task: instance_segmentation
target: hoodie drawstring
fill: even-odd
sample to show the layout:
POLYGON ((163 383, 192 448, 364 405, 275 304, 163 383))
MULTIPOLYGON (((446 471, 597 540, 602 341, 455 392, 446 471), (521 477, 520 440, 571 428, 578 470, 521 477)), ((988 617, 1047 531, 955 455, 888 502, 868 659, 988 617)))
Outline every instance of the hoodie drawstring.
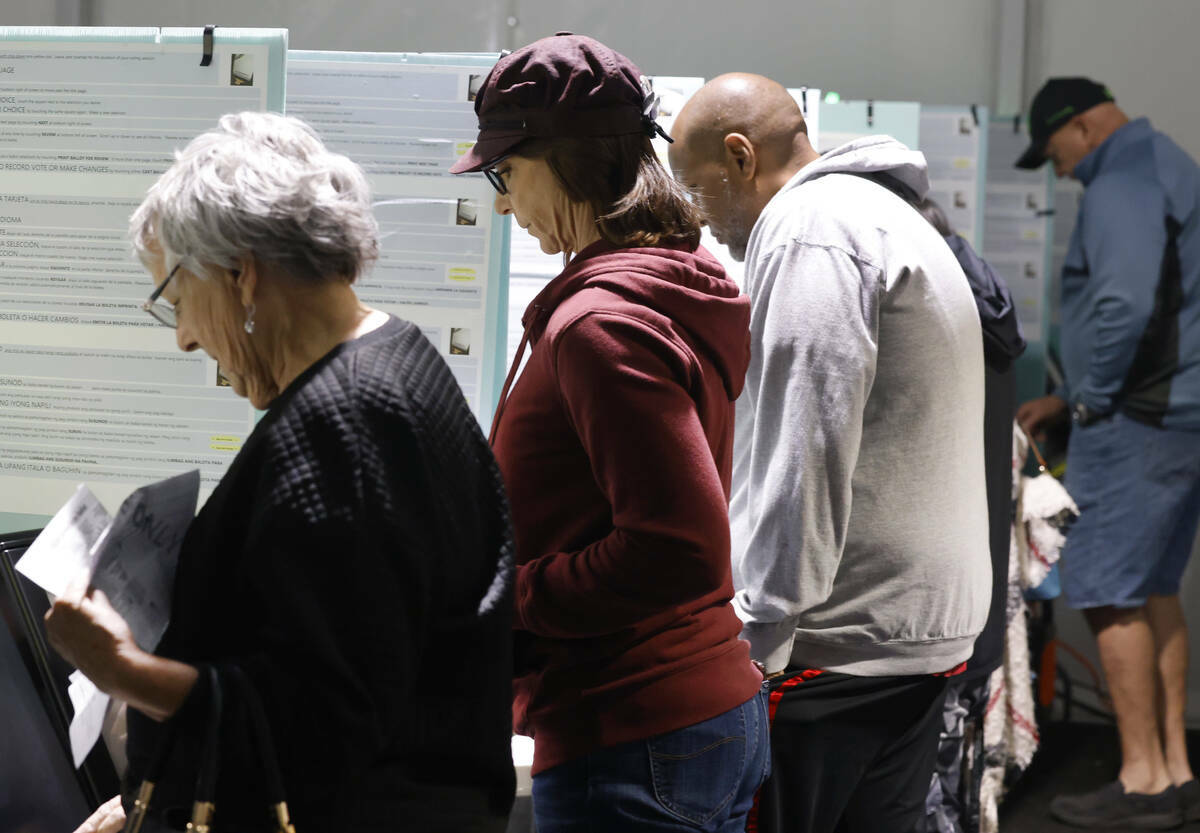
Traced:
POLYGON ((531 318, 530 325, 524 328, 522 337, 517 351, 503 386, 491 424, 488 439, 489 447, 494 448, 494 443, 499 422, 505 407, 510 389, 522 361, 526 347, 528 343, 530 330, 534 322, 531 318))

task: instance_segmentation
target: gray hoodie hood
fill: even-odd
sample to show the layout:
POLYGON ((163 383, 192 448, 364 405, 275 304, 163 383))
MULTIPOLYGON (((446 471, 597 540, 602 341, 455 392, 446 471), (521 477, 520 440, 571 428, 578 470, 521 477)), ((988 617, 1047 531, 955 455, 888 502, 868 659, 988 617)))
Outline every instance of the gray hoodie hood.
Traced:
POLYGON ((860 175, 864 174, 885 173, 893 177, 916 193, 917 197, 924 197, 930 189, 926 160, 922 153, 910 149, 890 136, 875 135, 860 138, 844 144, 825 153, 817 160, 804 167, 781 189, 781 193, 828 174, 839 173, 860 175))

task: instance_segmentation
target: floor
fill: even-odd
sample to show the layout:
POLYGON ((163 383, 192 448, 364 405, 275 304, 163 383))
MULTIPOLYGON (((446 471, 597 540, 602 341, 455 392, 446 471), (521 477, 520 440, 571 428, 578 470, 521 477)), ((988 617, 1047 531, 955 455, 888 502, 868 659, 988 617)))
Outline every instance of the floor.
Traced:
POLYGON ((515 800, 510 816, 506 833, 535 833, 535 828, 533 823, 531 798, 527 796, 518 796, 515 800))
MULTIPOLYGON (((1001 806, 1000 827, 1002 833, 1066 833, 1080 829, 1056 823, 1048 814, 1048 805, 1054 794, 1087 792, 1115 778, 1119 763, 1115 728, 1108 724, 1072 723, 1050 723, 1043 726, 1041 747, 1031 767, 1014 787, 1001 806)), ((1190 759, 1200 765, 1200 731, 1191 731, 1189 735, 1190 759)), ((1180 829, 1191 833, 1200 833, 1200 823, 1193 823, 1180 829)))

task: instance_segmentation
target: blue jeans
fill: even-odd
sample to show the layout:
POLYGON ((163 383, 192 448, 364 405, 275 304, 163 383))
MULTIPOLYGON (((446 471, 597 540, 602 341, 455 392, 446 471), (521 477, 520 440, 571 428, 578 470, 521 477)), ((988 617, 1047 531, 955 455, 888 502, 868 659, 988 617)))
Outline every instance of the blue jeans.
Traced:
POLYGON ((606 748, 541 772, 533 778, 534 813, 537 833, 632 833, 636 831, 705 831, 709 833, 742 833, 757 790, 769 773, 770 763, 766 691, 721 715, 685 728, 643 740, 606 748))

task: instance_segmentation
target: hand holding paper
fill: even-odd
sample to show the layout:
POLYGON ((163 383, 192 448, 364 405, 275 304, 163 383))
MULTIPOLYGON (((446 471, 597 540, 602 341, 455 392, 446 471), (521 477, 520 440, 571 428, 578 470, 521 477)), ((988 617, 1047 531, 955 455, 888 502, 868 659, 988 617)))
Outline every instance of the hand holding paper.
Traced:
POLYGON ((15 567, 53 596, 62 596, 79 581, 85 583, 82 589, 76 588, 76 596, 81 598, 90 586, 105 592, 116 612, 127 622, 137 644, 152 652, 167 627, 176 564, 183 538, 194 516, 199 490, 199 472, 195 470, 136 489, 122 504, 114 520, 85 485, 79 487, 69 501, 58 512, 15 567))
POLYGON ((122 616, 114 609, 103 591, 95 589, 88 592, 85 582, 87 576, 81 575, 78 581, 57 598, 45 617, 48 640, 59 653, 103 691, 110 691, 120 679, 124 664, 138 649, 132 631, 122 616))
POLYGON ((175 568, 184 535, 194 516, 199 486, 198 470, 139 488, 125 500, 114 520, 86 487, 81 485, 45 528, 16 568, 57 599, 46 618, 47 637, 55 649, 82 673, 72 680, 71 696, 75 714, 70 729, 71 746, 78 767, 100 736, 109 693, 159 720, 175 711, 195 680, 194 668, 150 655, 168 625, 175 568))

